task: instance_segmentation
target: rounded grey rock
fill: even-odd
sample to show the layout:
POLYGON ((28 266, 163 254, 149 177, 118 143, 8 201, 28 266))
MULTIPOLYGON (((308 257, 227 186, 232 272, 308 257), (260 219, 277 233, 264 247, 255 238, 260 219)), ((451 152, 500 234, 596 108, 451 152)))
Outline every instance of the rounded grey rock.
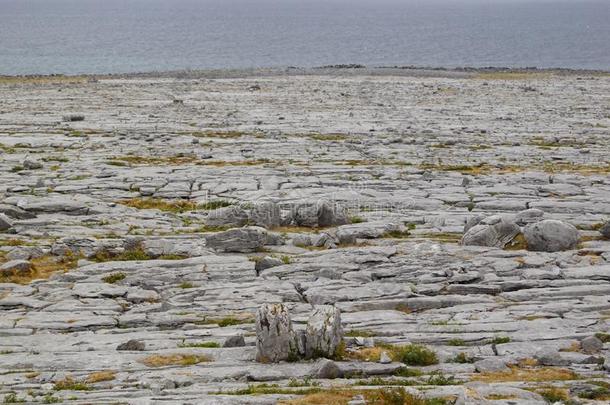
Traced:
POLYGON ((573 225, 557 220, 544 220, 542 221, 528 225, 524 228, 523 233, 529 250, 534 251, 554 252, 568 250, 575 248, 579 241, 579 232, 573 225))
POLYGON ((241 347, 245 346, 245 341, 243 335, 233 335, 235 336, 231 336, 226 339, 223 345, 223 347, 227 348, 236 347, 241 347))
POLYGON ((580 342, 581 346, 581 349, 584 353, 591 354, 600 352, 603 348, 603 343, 600 339, 595 336, 590 336, 585 338, 580 342))

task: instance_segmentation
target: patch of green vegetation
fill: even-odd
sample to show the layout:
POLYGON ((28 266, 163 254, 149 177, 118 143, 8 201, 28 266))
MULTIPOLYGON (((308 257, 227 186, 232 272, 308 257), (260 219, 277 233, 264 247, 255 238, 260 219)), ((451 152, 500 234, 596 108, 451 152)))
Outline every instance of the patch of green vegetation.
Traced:
POLYGON ((393 374, 394 376, 403 377, 417 377, 422 375, 421 371, 417 369, 405 367, 401 367, 397 369, 396 369, 393 374))
POLYGON ((113 166, 125 167, 128 166, 128 163, 122 161, 112 160, 108 160, 110 161, 106 161, 105 164, 113 166))
POLYGON ((306 377, 302 380, 298 380, 294 378, 289 379, 288 387, 316 387, 320 385, 320 383, 315 381, 311 381, 311 377, 306 377))
POLYGON ((604 381, 588 381, 588 383, 598 386, 599 388, 589 390, 577 393, 579 398, 600 401, 610 401, 610 384, 604 381))
POLYGON ((11 154, 16 152, 16 148, 14 147, 8 146, 1 143, 0 144, 0 151, 1 149, 4 153, 11 154))
POLYGON ((238 318, 229 316, 222 318, 207 318, 201 321, 195 322, 198 324, 205 325, 209 325, 216 324, 221 327, 232 326, 236 325, 254 323, 254 318, 238 318))
POLYGON ((22 399, 18 397, 16 393, 12 392, 10 393, 9 393, 4 396, 3 403, 7 404, 12 403, 22 403, 26 402, 25 399, 22 399))
POLYGON ((255 385, 251 384, 246 388, 229 391, 220 391, 213 393, 219 395, 257 395, 280 394, 304 395, 321 392, 322 388, 313 387, 297 389, 283 388, 276 384, 261 383, 255 385))
POLYGON ((49 156, 47 157, 43 157, 41 160, 45 162, 61 162, 66 163, 64 162, 69 162, 69 159, 65 157, 61 156, 49 156))
MULTIPOLYGON (((61 403, 62 401, 62 399, 58 397, 53 396, 51 393, 48 393, 43 396, 42 401, 43 404, 48 404, 61 403)), ((70 398, 74 398, 76 397, 72 397, 70 398)))
POLYGON ((345 338, 346 337, 373 337, 377 335, 375 332, 368 330, 363 330, 353 329, 344 333, 345 338))
POLYGON ((197 205, 196 209, 205 210, 212 210, 220 208, 227 207, 233 205, 233 203, 229 201, 223 200, 212 200, 214 201, 209 201, 202 204, 197 205))
POLYGON ((458 385, 462 382, 457 381, 454 376, 446 376, 440 372, 434 372, 430 374, 427 380, 427 385, 443 386, 452 385, 458 385))
POLYGON ((285 264, 290 264, 292 262, 292 258, 291 257, 286 255, 282 255, 280 258, 281 261, 285 264))
POLYGON ((193 283, 187 281, 183 281, 185 282, 180 283, 178 287, 182 289, 188 289, 196 287, 193 284, 193 283))
POLYGON ((447 345, 454 346, 465 346, 466 344, 464 340, 462 339, 456 338, 452 338, 454 339, 450 339, 447 343, 447 345))
POLYGON ((179 349, 180 348, 219 348, 221 347, 219 343, 210 341, 206 342, 186 342, 183 340, 182 342, 178 344, 179 349))
POLYGON ((462 383, 457 381, 454 376, 446 376, 439 372, 431 373, 427 379, 407 379, 385 378, 377 377, 367 380, 360 380, 356 381, 355 385, 366 386, 410 386, 429 385, 438 386, 457 385, 462 383))
POLYGON ((121 272, 116 272, 118 273, 113 273, 109 275, 102 278, 103 281, 107 283, 112 284, 116 283, 126 278, 125 274, 121 272))
POLYGON ((125 250, 122 252, 117 254, 102 250, 98 251, 89 259, 96 262, 121 261, 144 261, 153 259, 140 247, 134 247, 134 248, 125 250))
POLYGON ((347 140, 348 136, 344 134, 310 134, 309 138, 320 141, 342 141, 347 140))
POLYGON ((599 333, 595 333, 595 336, 604 343, 606 343, 610 342, 610 335, 609 333, 597 332, 599 333))
POLYGON ((10 170, 11 172, 16 173, 20 172, 26 169, 21 165, 15 165, 17 166, 13 166, 10 170))
POLYGON ((400 361, 407 365, 416 366, 426 366, 436 364, 439 362, 435 352, 421 345, 415 344, 409 344, 402 346, 394 346, 393 353, 396 360, 400 361))
POLYGON ((411 235, 409 231, 407 230, 403 231, 397 230, 393 230, 395 231, 390 231, 386 232, 382 235, 382 239, 383 238, 404 239, 407 238, 411 235))
POLYGON ((503 344, 508 343, 511 341, 510 337, 504 336, 495 336, 491 341, 492 344, 503 344))
POLYGON ((352 224, 356 224, 365 222, 367 221, 363 218, 359 216, 352 216, 351 218, 350 216, 350 221, 352 224))
POLYGON ((481 144, 477 144, 479 145, 474 145, 469 147, 470 150, 473 151, 484 150, 493 149, 493 147, 489 145, 481 144))
POLYGON ((71 131, 66 134, 66 136, 71 137, 84 137, 87 135, 82 131, 76 130, 72 129, 71 131))

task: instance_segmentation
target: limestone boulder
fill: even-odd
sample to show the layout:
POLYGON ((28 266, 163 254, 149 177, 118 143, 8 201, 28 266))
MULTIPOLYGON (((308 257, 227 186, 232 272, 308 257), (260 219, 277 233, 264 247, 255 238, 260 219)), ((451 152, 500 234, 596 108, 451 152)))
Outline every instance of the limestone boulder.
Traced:
POLYGON ((579 231, 573 225, 557 220, 544 220, 526 226, 523 231, 524 236, 528 246, 528 250, 535 251, 553 252, 569 250, 575 248, 579 241, 579 231))

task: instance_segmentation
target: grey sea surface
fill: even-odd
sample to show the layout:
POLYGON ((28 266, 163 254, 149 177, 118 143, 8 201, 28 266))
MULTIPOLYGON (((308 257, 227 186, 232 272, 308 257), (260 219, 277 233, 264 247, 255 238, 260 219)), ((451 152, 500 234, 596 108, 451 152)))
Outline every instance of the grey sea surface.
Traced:
POLYGON ((556 67, 580 69, 610 69, 610 3, 606 0, 486 0, 402 0, 39 0, 0 0, 0 74, 38 74, 121 73, 195 69, 312 66, 355 63, 376 66, 485 67, 490 66, 525 67, 556 67))

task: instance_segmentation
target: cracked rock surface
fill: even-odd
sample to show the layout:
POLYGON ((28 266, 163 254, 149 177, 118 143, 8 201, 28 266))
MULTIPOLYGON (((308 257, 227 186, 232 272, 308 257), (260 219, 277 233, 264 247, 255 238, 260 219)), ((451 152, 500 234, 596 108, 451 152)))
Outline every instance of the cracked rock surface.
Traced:
POLYGON ((194 74, 0 79, 0 398, 7 402, 269 404, 298 403, 309 395, 340 395, 342 403, 369 403, 378 390, 398 385, 411 394, 465 404, 543 404, 552 399, 606 404, 610 397, 610 242, 607 222, 610 216, 610 76, 583 72, 541 73, 294 70, 270 72, 205 72, 194 74), (318 349, 344 348, 339 357, 270 364, 257 362, 256 312, 264 304, 287 307, 295 331, 327 329, 307 323, 315 305, 330 305, 341 311, 342 344, 321 335, 318 349), (466 229, 480 243, 460 244, 466 229))

